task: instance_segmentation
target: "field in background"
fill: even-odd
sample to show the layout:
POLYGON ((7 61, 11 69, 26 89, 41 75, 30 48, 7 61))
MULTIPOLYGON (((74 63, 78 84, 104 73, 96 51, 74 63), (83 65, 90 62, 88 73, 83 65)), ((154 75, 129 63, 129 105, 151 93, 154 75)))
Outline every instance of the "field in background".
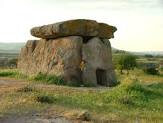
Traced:
POLYGON ((12 53, 10 54, 15 53, 19 53, 21 48, 26 44, 24 43, 0 43, 0 53, 12 53))
POLYGON ((17 63, 18 55, 20 54, 16 53, 1 53, 0 51, 0 68, 16 68, 17 67, 17 63))
POLYGON ((25 44, 26 43, 0 43, 0 68, 16 68, 16 63, 19 53, 21 49, 25 44))

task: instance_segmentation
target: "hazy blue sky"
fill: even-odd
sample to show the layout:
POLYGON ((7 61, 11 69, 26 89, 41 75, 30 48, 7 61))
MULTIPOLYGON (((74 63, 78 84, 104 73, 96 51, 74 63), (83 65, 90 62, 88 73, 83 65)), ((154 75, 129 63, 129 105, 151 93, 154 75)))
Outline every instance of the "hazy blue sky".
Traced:
POLYGON ((115 26, 119 29, 115 34, 115 38, 111 40, 112 46, 121 49, 133 51, 152 51, 156 50, 159 51, 163 50, 163 0, 0 0, 0 42, 25 42, 29 39, 35 39, 30 34, 29 30, 34 26, 42 25, 56 22, 66 20, 79 18, 90 19, 94 19, 100 22, 104 22, 115 26))

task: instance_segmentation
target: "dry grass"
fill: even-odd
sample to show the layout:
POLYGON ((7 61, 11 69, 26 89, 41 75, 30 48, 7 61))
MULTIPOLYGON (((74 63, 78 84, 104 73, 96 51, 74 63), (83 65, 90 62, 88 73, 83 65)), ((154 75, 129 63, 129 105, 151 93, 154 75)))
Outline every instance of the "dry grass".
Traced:
POLYGON ((124 79, 134 80, 134 79, 139 81, 143 83, 150 83, 148 84, 153 83, 163 83, 163 72, 161 71, 160 70, 160 75, 150 75, 145 73, 141 70, 140 69, 136 69, 132 71, 130 71, 129 75, 123 74, 121 75, 117 70, 117 73, 119 80, 125 82, 125 81, 128 82, 124 79))

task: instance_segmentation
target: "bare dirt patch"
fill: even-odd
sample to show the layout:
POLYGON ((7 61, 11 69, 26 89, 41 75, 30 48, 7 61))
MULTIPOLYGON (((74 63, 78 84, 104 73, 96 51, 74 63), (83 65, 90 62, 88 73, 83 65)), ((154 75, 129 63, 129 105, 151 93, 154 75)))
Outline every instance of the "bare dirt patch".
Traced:
POLYGON ((21 88, 27 84, 27 82, 24 82, 20 80, 18 80, 7 78, 0 78, 0 94, 6 92, 13 91, 18 89, 21 88))

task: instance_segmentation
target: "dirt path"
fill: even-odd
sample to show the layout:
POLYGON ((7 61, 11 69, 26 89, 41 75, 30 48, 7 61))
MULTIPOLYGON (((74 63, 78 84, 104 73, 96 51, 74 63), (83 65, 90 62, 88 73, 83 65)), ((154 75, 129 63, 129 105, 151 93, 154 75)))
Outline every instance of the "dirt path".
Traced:
POLYGON ((74 123, 71 121, 69 121, 62 117, 49 119, 37 117, 30 116, 32 117, 28 116, 23 116, 19 117, 11 116, 13 117, 9 117, 0 119, 0 123, 74 123))
MULTIPOLYGON (((22 80, 18 80, 11 78, 4 78, 0 77, 0 97, 6 93, 9 93, 14 92, 30 84, 32 87, 36 87, 38 89, 47 91, 51 91, 55 93, 81 93, 85 91, 92 92, 100 91, 104 91, 109 89, 110 91, 110 88, 106 87, 94 87, 90 88, 84 87, 78 87, 78 88, 62 86, 53 85, 49 85, 36 83, 30 83, 26 81, 22 80)), ((58 113, 51 115, 53 116, 49 118, 49 117, 44 116, 46 112, 42 112, 43 114, 44 115, 28 114, 28 116, 16 116, 14 115, 0 118, 0 123, 87 123, 83 121, 75 121, 67 120, 64 115, 57 115, 58 113)), ((1 97, 0 99, 1 101, 1 97)))
MULTIPOLYGON (((74 123, 71 121, 67 120, 63 117, 56 117, 58 116, 51 118, 44 118, 40 116, 34 115, 29 115, 27 116, 12 116, 4 117, 0 118, 0 123, 74 123)), ((28 84, 28 83, 21 80, 17 80, 8 78, 0 78, 0 95, 4 94, 5 92, 9 92, 13 90, 16 90, 23 87, 28 84)))
POLYGON ((4 93, 5 92, 11 91, 17 89, 18 89, 26 85, 27 83, 20 80, 16 80, 8 78, 0 78, 0 94, 4 93))

